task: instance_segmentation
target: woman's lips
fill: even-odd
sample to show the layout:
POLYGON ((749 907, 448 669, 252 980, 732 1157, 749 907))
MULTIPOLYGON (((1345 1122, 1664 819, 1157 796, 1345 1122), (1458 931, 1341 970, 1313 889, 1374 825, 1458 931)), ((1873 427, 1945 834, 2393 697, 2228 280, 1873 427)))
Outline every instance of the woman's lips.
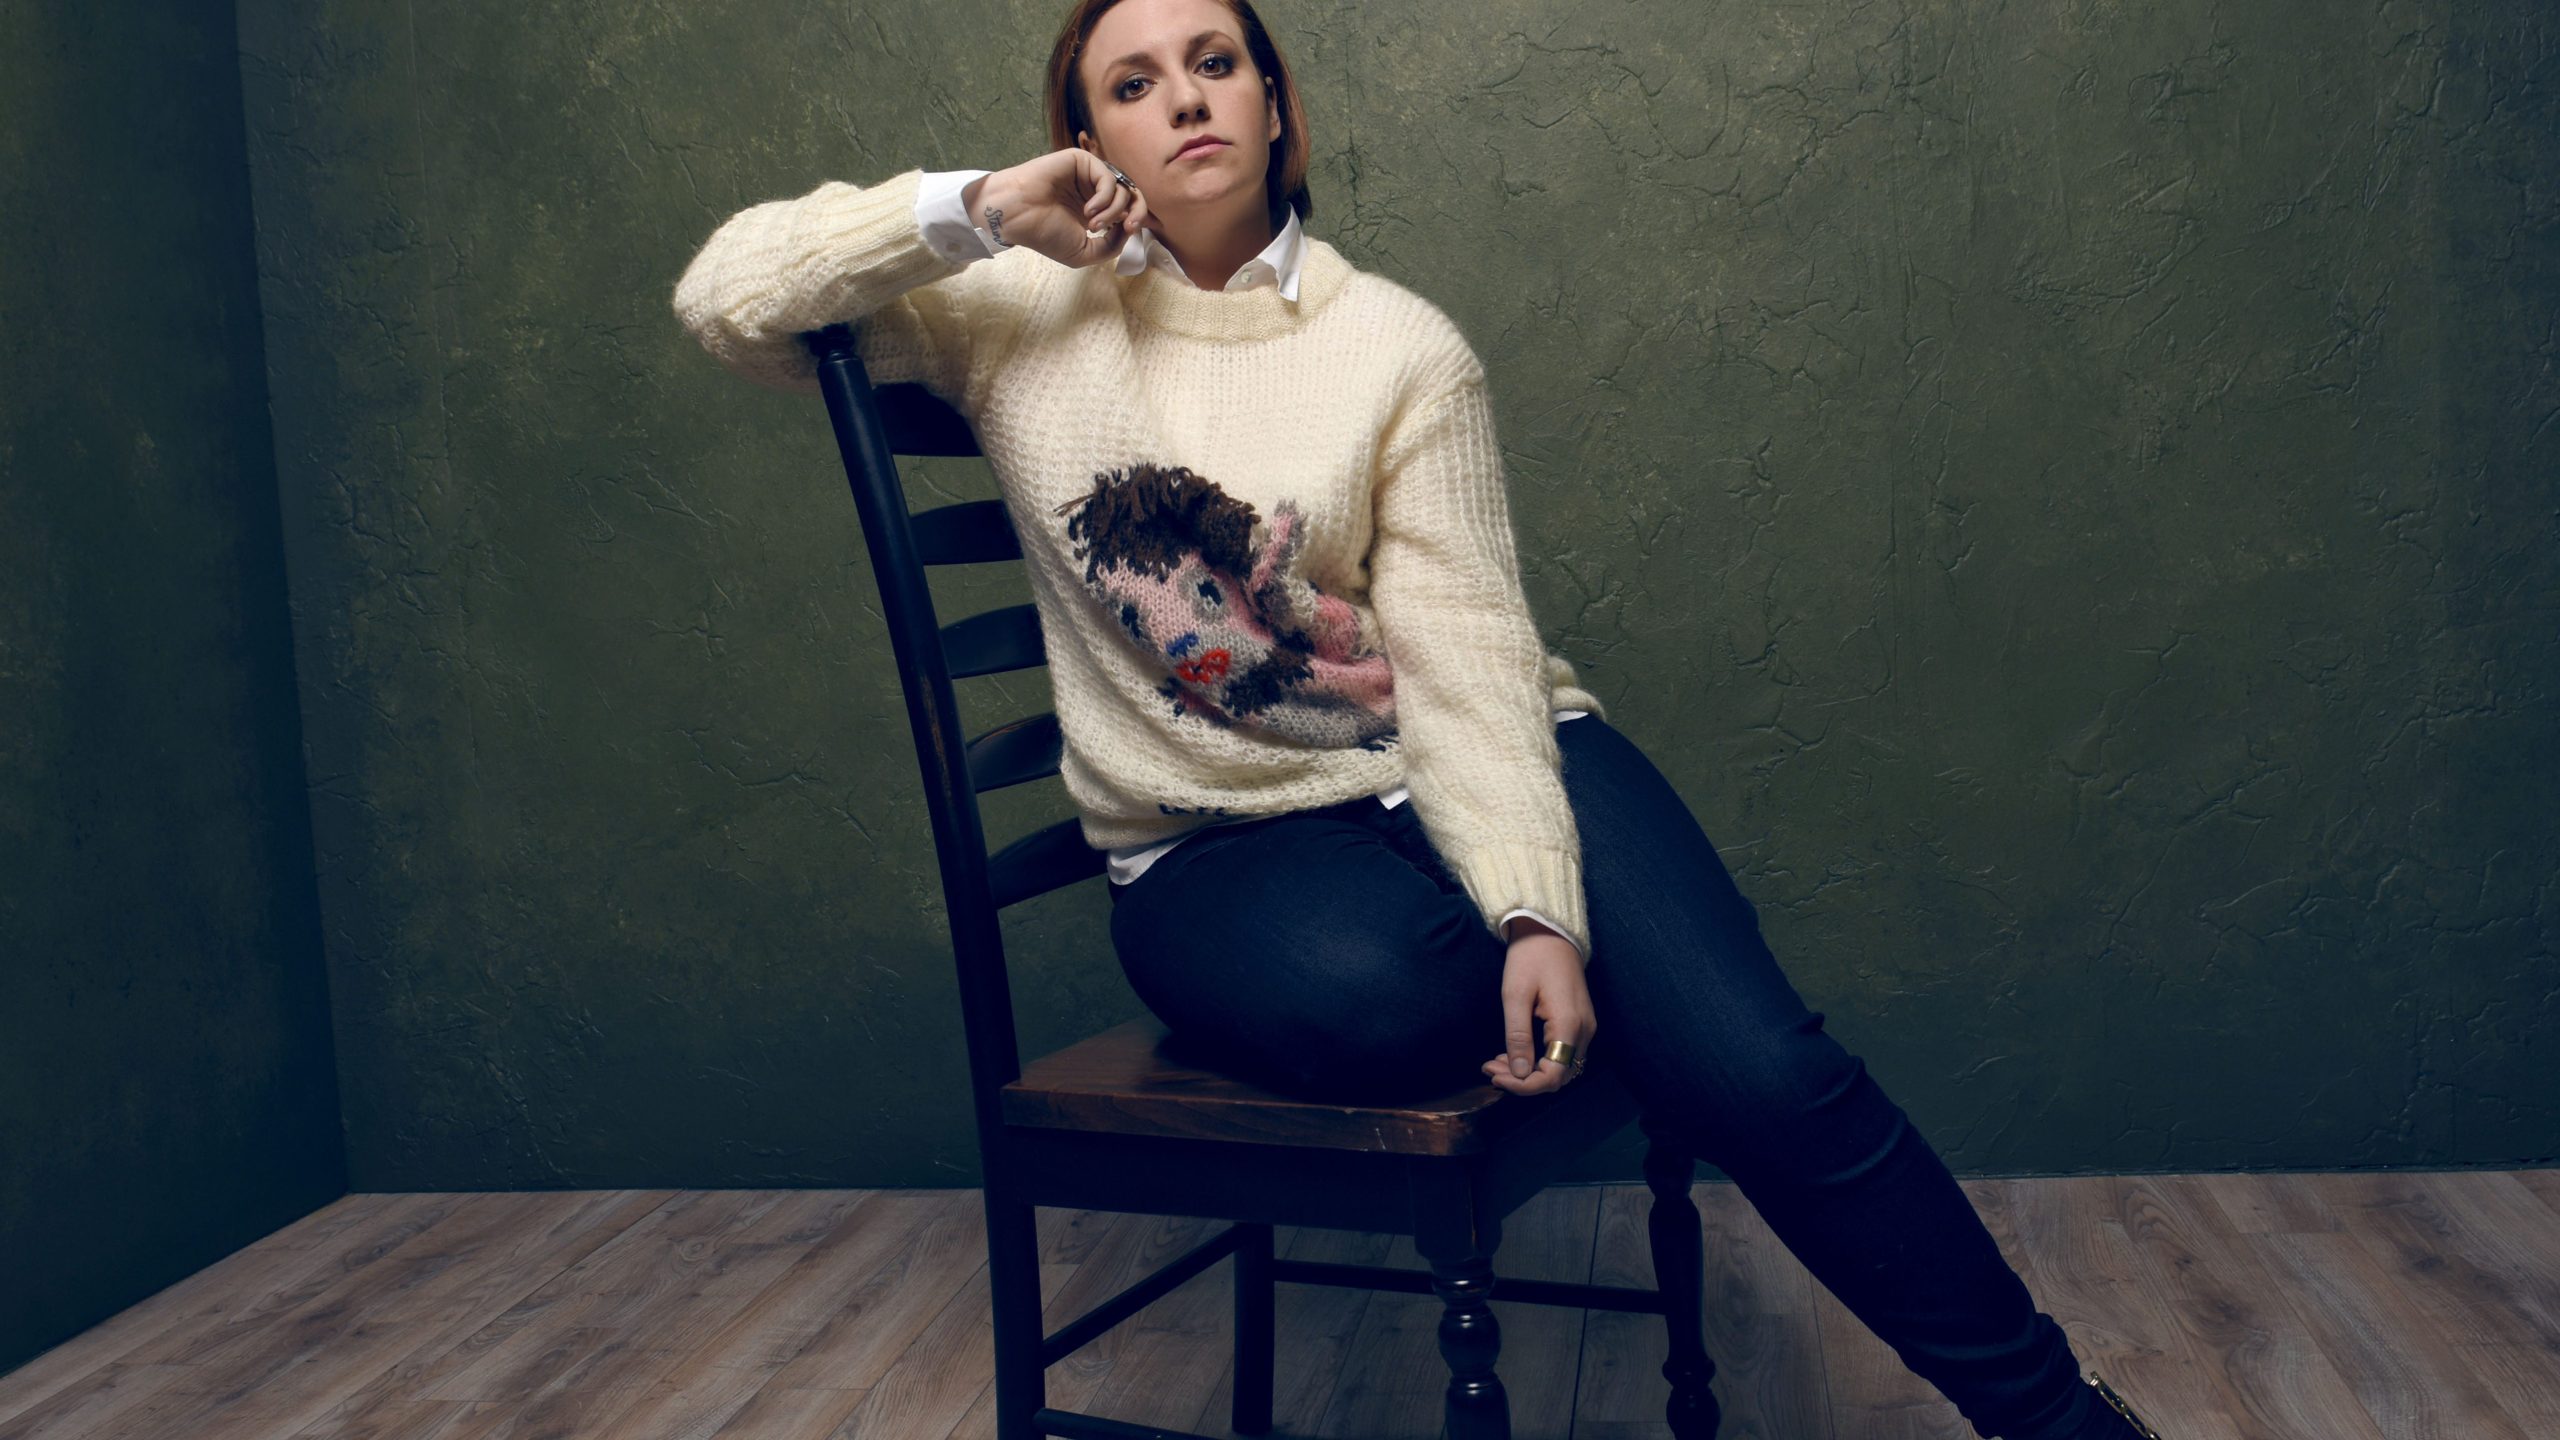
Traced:
POLYGON ((1209 140, 1192 144, 1179 151, 1175 158, 1181 160, 1227 148, 1226 142, 1209 140))

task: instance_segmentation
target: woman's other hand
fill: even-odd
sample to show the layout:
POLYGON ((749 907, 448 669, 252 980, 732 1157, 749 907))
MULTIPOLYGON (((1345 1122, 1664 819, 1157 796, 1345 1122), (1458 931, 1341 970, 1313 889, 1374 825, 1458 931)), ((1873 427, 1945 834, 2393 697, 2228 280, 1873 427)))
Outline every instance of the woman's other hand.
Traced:
POLYGON ((1572 1042, 1576 1060, 1585 1060, 1596 1025, 1581 956, 1571 941, 1525 917, 1514 917, 1502 985, 1508 1050, 1482 1066, 1489 1081, 1512 1094, 1545 1094, 1571 1082, 1577 1072, 1569 1065, 1543 1058, 1533 1035, 1532 1017, 1544 1022, 1544 1040, 1572 1042))
POLYGON ((1130 235, 1142 228, 1155 228, 1144 198, 1133 185, 1123 184, 1100 156, 1072 146, 976 179, 963 191, 962 202, 973 223, 983 226, 1007 245, 1031 248, 1066 266, 1082 268, 1116 257, 1130 235))

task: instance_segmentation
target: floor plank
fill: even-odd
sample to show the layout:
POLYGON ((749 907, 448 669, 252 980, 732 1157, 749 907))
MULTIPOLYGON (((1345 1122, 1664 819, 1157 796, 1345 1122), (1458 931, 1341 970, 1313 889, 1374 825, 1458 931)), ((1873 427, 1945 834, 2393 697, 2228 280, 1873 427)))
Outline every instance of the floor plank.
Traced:
MULTIPOLYGON (((506 1440, 588 1434, 643 1440, 983 1440, 995 1433, 983 1200, 976 1190, 546 1192, 348 1196, 145 1299, 0 1378, 0 1439, 506 1440)), ((1995 1240, 2086 1361, 2175 1440, 2516 1440, 2560 1434, 2560 1170, 1973 1179, 1963 1182, 1995 1240)), ((1968 1440, 1970 1427, 1805 1271, 1733 1185, 1694 1186, 1706 1231, 1709 1345, 1731 1440, 1968 1440)), ((1302 1439, 1434 1440, 1445 1386, 1435 1296, 1283 1284, 1278 1299, 1277 1432, 1302 1439)), ((1571 1312, 1498 1298, 1502 1373, 1520 1439, 1662 1440, 1664 1332, 1656 1316, 1571 1312)), ((1049 1371, 1051 1405, 1225 1436, 1233 1379, 1231 1266, 1214 1265, 1049 1371)), ((1504 1220, 1499 1275, 1650 1285, 1644 1188, 1557 1187, 1504 1220)), ((1055 1330, 1217 1231, 1222 1221, 1050 1209, 1036 1214, 1045 1328, 1055 1330)), ((1408 1238, 1281 1227, 1275 1249, 1292 1257, 1424 1269, 1408 1238)))
MULTIPOLYGON (((1129 1421, 1187 1428, 1218 1389, 1232 1347, 1227 1340, 1232 1311, 1231 1266, 1222 1262, 1147 1305, 1088 1349, 1107 1346, 1107 1367, 1097 1371, 1080 1404, 1060 1405, 1129 1421)), ((1106 1288, 1099 1288, 1071 1309, 1063 1307, 1052 1329, 1067 1323, 1120 1290, 1179 1258, 1225 1228, 1225 1221, 1134 1215, 1126 1226, 1133 1242, 1123 1246, 1106 1288)), ((1053 1387, 1052 1405, 1064 1394, 1053 1387)))
POLYGON ((2290 1308, 2305 1319, 2312 1336, 2388 1440, 2532 1440, 2527 1431, 2511 1418, 2469 1364, 2433 1327, 2406 1324, 2389 1276, 2366 1250, 2346 1233, 2269 1233, 2248 1237, 2251 1249, 2271 1279, 2291 1298, 2290 1308))
POLYGON ((109 1364, 151 1365, 156 1362, 139 1352, 149 1343, 176 1334, 184 1341, 221 1318, 299 1281, 307 1270, 332 1263, 349 1263, 367 1247, 352 1244, 344 1254, 315 1258, 309 1253, 359 1227, 372 1226, 380 1233, 399 1228, 403 1239, 425 1222, 412 1218, 444 1197, 391 1194, 348 1195, 172 1284, 0 1377, 0 1425, 6 1425, 63 1387, 84 1381, 109 1364))
POLYGON ((2109 1177, 2056 1177, 1970 1182, 1994 1237, 2011 1233, 2026 1262, 2021 1271, 2042 1310, 2062 1327, 2086 1371, 2095 1370, 2154 1428, 2182 1440, 2241 1440, 2240 1407, 2215 1367, 2168 1312, 2118 1214, 2123 1182, 2109 1177))
POLYGON ((1814 1281, 1734 1184, 1700 1184, 1691 1189, 1704 1217, 1707 1301, 1706 1346, 1717 1371, 1712 1389, 1723 1410, 1719 1436, 1727 1440, 1831 1440, 1835 1433, 1827 1400, 1814 1281))
MULTIPOLYGON (((2403 1326, 2427 1326, 2444 1335, 2509 1415, 2536 1437, 2560 1435, 2560 1330, 2520 1298, 2505 1275, 2470 1258, 2476 1244, 2466 1227, 2442 1208, 2439 1193, 2411 1172, 2368 1172, 2327 1177, 2350 1233, 2371 1253, 2395 1286, 2403 1326)), ((2551 1225, 2537 1225, 2526 1233, 2541 1237, 2538 1253, 2543 1270, 2560 1269, 2551 1225)))
MULTIPOLYGON (((1448 1373, 1438 1347, 1437 1332, 1442 1306, 1436 1297, 1378 1291, 1365 1297, 1360 1321, 1346 1350, 1330 1403, 1314 1433, 1325 1436, 1360 1436, 1391 1440, 1435 1437, 1441 1430, 1448 1373)), ((1377 1264, 1408 1270, 1427 1268, 1410 1236, 1395 1236, 1385 1244, 1377 1264)))
POLYGON ((2228 1173, 2196 1176, 2195 1181, 2212 1199, 2234 1232, 2248 1235, 2337 1233, 2343 1230, 2343 1221, 2316 1184, 2300 1184, 2294 1175, 2278 1173, 2228 1173))
POLYGON ((2281 1440, 2314 1435, 2329 1440, 2380 1440, 2375 1423, 2311 1335, 2288 1297, 2237 1239, 2218 1205, 2184 1176, 2150 1175, 2123 1181, 2118 1214, 2162 1306, 2182 1329, 2198 1354, 2216 1369, 2245 1437, 2281 1440))
POLYGON ((2556 1215, 2560 1215, 2560 1167, 2506 1172, 2548 1205, 2556 1215))

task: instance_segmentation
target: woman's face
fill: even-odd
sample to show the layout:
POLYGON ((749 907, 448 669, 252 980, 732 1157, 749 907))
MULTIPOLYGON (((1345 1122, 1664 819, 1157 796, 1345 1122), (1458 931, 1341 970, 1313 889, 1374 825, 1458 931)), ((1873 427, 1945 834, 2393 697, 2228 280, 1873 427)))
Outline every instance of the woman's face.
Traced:
POLYGON ((1264 206, 1270 150, 1282 131, 1276 91, 1254 67, 1235 14, 1219 0, 1123 0, 1098 21, 1078 61, 1094 129, 1079 141, 1122 169, 1145 196, 1151 212, 1179 215, 1264 206), (1209 135, 1226 143, 1179 153, 1185 145, 1209 135))

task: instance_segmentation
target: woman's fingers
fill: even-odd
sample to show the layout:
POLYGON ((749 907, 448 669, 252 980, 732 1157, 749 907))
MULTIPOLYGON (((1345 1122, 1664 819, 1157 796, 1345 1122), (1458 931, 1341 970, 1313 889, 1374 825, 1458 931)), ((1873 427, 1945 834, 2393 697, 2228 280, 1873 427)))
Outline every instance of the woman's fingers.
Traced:
POLYGON ((1555 1061, 1532 1049, 1532 1041, 1525 1029, 1529 1003, 1545 998, 1545 1003, 1535 1005, 1535 1012, 1547 1021, 1544 1033, 1549 1044, 1560 1039, 1574 1044, 1574 1061, 1587 1062, 1590 1039, 1596 1032, 1596 1022, 1585 1010, 1565 1008, 1573 1002, 1562 1002, 1532 994, 1516 1012, 1512 995, 1505 995, 1508 1049, 1481 1067, 1490 1081, 1508 1092, 1525 1095, 1547 1093, 1571 1082, 1579 1073, 1571 1062, 1555 1061), (1519 1074, 1518 1062, 1525 1057, 1533 1061, 1526 1076, 1519 1074))
POLYGON ((1537 1057, 1533 1050, 1532 1011, 1538 995, 1534 981, 1515 968, 1508 973, 1502 989, 1505 1014, 1506 1061, 1512 1078, 1529 1079, 1537 1073, 1537 1057))
POLYGON ((1086 197, 1081 208, 1087 228, 1097 228, 1108 224, 1107 214, 1113 207, 1124 202, 1130 187, 1122 183, 1116 174, 1106 166, 1100 166, 1100 172, 1093 178, 1093 189, 1086 197))
POLYGON ((1507 951, 1500 993, 1503 1014, 1505 1050, 1482 1067, 1490 1082, 1512 1093, 1539 1094, 1560 1088, 1574 1079, 1597 1026, 1592 1003, 1577 960, 1570 957, 1570 947, 1520 938, 1507 951), (1571 1047, 1572 1060, 1560 1061, 1547 1058, 1543 1050, 1559 1041, 1571 1047), (1542 1021, 1544 1045, 1540 1044, 1537 1023, 1542 1021))
POLYGON ((1128 214, 1134 194, 1132 187, 1121 185, 1115 180, 1112 185, 1113 194, 1094 223, 1095 227, 1109 229, 1118 225, 1128 214))
POLYGON ((1513 1094, 1530 1095, 1549 1093, 1571 1083, 1575 1076, 1570 1067, 1542 1058, 1535 1073, 1526 1079, 1515 1078, 1510 1071, 1507 1057, 1498 1057, 1484 1066, 1489 1082, 1513 1094))
POLYGON ((1119 228, 1130 216, 1137 200, 1134 186, 1124 185, 1106 169, 1099 178, 1094 193, 1087 197, 1079 215, 1086 234, 1082 264, 1094 263, 1117 250, 1129 231, 1119 228))

